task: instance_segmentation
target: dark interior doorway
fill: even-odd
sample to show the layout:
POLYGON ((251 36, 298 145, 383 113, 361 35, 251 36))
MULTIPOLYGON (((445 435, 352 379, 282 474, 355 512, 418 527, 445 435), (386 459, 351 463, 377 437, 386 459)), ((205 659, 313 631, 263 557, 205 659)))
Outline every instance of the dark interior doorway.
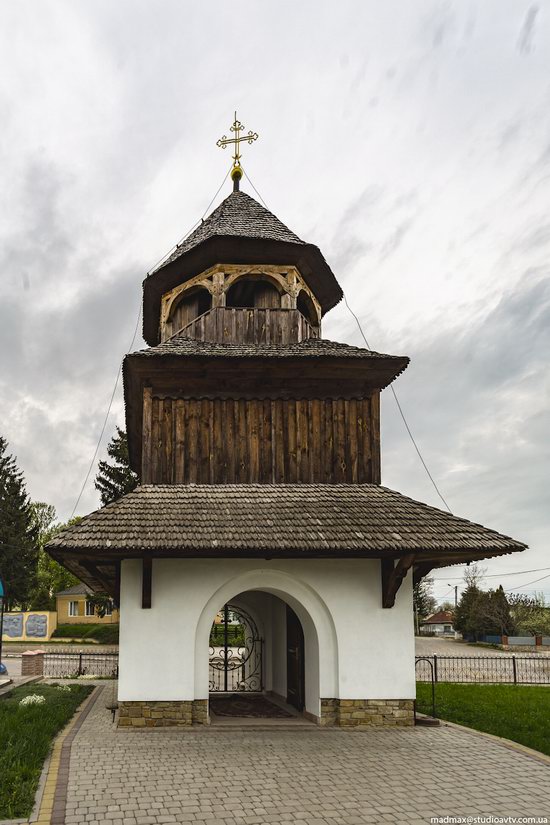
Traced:
POLYGON ((287 634, 287 702, 301 712, 305 704, 305 670, 304 637, 303 630, 299 618, 287 604, 286 616, 287 634))

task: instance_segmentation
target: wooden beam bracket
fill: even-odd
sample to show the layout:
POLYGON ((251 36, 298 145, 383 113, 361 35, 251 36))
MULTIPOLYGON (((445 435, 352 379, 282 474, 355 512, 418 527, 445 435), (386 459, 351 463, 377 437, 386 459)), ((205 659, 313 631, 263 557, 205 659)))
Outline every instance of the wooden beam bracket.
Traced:
POLYGON ((414 565, 413 574, 413 586, 417 586, 418 583, 434 569, 440 566, 437 562, 425 562, 419 563, 414 565))
POLYGON ((395 566, 393 559, 381 559, 382 602, 382 608, 390 608, 394 606, 396 595, 403 581, 414 562, 414 555, 401 556, 395 566))
POLYGON ((80 564, 83 569, 87 571, 92 578, 99 583, 106 593, 114 599, 115 594, 114 583, 112 579, 107 578, 107 576, 99 570, 98 566, 92 562, 87 560, 82 560, 80 564))

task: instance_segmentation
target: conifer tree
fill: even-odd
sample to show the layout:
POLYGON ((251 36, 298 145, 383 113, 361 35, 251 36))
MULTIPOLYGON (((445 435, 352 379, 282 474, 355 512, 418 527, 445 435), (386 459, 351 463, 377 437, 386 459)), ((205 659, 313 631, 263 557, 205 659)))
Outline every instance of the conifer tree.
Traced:
POLYGON ((7 452, 7 441, 0 436, 0 572, 6 591, 6 610, 16 607, 25 608, 36 581, 37 549, 37 529, 34 519, 30 500, 27 494, 23 475, 17 466, 15 458, 7 452))
POLYGON ((125 431, 118 427, 107 448, 108 455, 114 461, 99 461, 99 469, 95 481, 95 487, 100 491, 102 506, 116 500, 134 489, 138 482, 137 475, 130 469, 127 437, 125 431))
POLYGON ((472 636, 476 641, 480 634, 484 633, 483 601, 484 593, 474 584, 469 584, 462 594, 461 598, 458 604, 455 615, 454 628, 466 636, 472 636))
POLYGON ((33 502, 31 506, 35 525, 37 529, 37 538, 38 552, 36 574, 36 582, 29 596, 29 608, 35 610, 56 610, 56 593, 79 583, 79 579, 52 558, 44 549, 45 545, 61 530, 65 527, 80 521, 79 517, 74 518, 66 524, 57 522, 56 512, 54 506, 41 502, 33 502))

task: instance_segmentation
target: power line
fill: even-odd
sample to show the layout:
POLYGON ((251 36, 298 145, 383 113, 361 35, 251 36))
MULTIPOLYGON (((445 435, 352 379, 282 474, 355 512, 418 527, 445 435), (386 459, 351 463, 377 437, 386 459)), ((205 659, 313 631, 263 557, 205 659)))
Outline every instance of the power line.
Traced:
MULTIPOLYGON (((535 572, 550 570, 550 567, 545 567, 541 568, 537 568, 528 570, 506 572, 499 574, 488 574, 479 577, 484 579, 489 578, 499 578, 505 576, 512 576, 525 574, 535 572)), ((458 581, 463 580, 463 576, 461 577, 453 577, 435 578, 431 581, 458 581)))
POLYGON ((228 170, 223 180, 215 194, 206 208, 203 213, 200 220, 203 221, 210 208, 214 202, 225 183, 232 169, 232 164, 228 170))
MULTIPOLYGON (((115 382, 99 437, 86 475, 70 517, 73 517, 80 501, 96 459, 101 443, 118 386, 122 369, 122 361, 118 369, 115 382)), ((148 271, 149 274, 174 251, 178 248, 193 230, 203 221, 205 216, 224 185, 231 171, 231 166, 227 172, 221 184, 200 218, 188 231, 175 246, 148 271)), ((136 338, 142 309, 140 300, 138 315, 131 343, 127 352, 131 351, 136 338)))
POLYGON ((150 268, 147 273, 149 276, 163 262, 181 246, 181 245, 196 228, 201 224, 210 208, 224 185, 231 171, 232 166, 230 166, 223 180, 215 194, 201 216, 187 231, 171 249, 165 254, 152 266, 150 268))
POLYGON ((525 583, 525 584, 515 588, 511 588, 504 592, 511 592, 514 590, 518 590, 546 579, 550 578, 550 574, 548 574, 544 576, 532 581, 525 583))
MULTIPOLYGON (((448 512, 452 514, 451 509, 439 489, 424 459, 410 428, 400 403, 393 385, 389 386, 408 434, 422 464, 437 494, 443 503, 448 512)), ((349 311, 355 319, 360 332, 368 349, 372 350, 365 335, 358 317, 349 305, 345 292, 343 295, 345 304, 349 311)))
MULTIPOLYGON (((122 361, 118 369, 115 382, 101 430, 89 467, 75 504, 72 511, 70 518, 73 518, 83 493, 96 459, 110 413, 120 378, 122 367, 122 361)), ((134 344, 138 329, 141 316, 141 299, 138 314, 131 342, 127 352, 131 351, 134 344)))
POLYGON ((257 190, 252 181, 246 172, 243 167, 243 173, 246 178, 252 187, 254 191, 258 196, 262 202, 266 209, 268 209, 268 207, 266 203, 258 190, 257 190))
MULTIPOLYGON (((451 509, 438 487, 429 469, 415 440, 400 403, 393 385, 389 385, 398 409, 408 434, 424 468, 437 494, 443 503, 448 512, 452 514, 451 509)), ((344 302, 349 311, 355 319, 360 332, 368 349, 372 350, 365 335, 358 317, 349 305, 345 294, 343 291, 344 302)), ((243 168, 244 175, 266 208, 268 208, 266 203, 243 168)))

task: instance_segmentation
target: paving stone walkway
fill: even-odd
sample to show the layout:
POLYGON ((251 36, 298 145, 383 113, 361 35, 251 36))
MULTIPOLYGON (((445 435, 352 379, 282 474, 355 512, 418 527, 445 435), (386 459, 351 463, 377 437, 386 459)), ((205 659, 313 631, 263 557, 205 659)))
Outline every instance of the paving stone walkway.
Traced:
POLYGON ((302 825, 352 825, 365 823, 392 823, 398 825, 427 824, 433 816, 550 816, 550 766, 492 741, 451 727, 355 731, 291 730, 177 729, 119 730, 114 727, 106 704, 107 689, 95 704, 72 743, 65 823, 119 823, 123 825, 153 825, 157 823, 203 823, 207 825, 263 825, 267 823, 298 823, 302 825))

